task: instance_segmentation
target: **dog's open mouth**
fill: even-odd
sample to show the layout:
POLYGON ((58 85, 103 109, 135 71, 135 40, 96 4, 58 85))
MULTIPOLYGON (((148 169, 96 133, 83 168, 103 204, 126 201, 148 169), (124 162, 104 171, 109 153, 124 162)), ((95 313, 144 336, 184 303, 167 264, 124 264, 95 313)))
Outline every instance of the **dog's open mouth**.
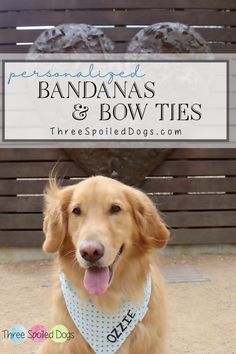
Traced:
POLYGON ((122 245, 119 250, 113 262, 110 266, 103 267, 93 266, 90 267, 85 270, 84 279, 83 284, 84 282, 84 286, 90 295, 98 295, 96 296, 102 295, 106 292, 109 285, 112 279, 113 273, 113 267, 119 257, 123 251, 124 247, 124 245, 122 245))

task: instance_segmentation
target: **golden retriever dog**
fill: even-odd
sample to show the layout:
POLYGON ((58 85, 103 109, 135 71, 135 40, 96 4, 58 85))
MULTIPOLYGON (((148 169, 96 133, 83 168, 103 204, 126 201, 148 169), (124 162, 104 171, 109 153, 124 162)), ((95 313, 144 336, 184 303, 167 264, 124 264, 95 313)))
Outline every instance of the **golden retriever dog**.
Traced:
MULTIPOLYGON (((157 354, 166 354, 166 316, 164 283, 151 251, 165 247, 170 234, 151 200, 143 192, 112 179, 101 176, 91 177, 73 186, 59 187, 53 179, 45 195, 44 229, 45 239, 43 246, 44 251, 50 253, 58 253, 57 264, 57 279, 54 286, 53 315, 52 325, 63 324, 73 336, 63 343, 56 343, 51 339, 47 339, 38 350, 40 354, 157 354), (83 334, 83 328, 79 329, 68 308, 60 279, 62 271, 68 283, 79 295, 81 302, 80 306, 92 306, 99 314, 95 316, 88 316, 82 326, 86 326, 88 334, 96 343, 96 331, 102 334, 109 343, 105 343, 107 349, 94 349, 88 342, 83 334), (114 316, 121 310, 122 320, 113 323, 114 327, 109 333, 106 328, 103 321, 110 321, 109 316, 114 316), (127 304, 132 304, 133 308, 145 308, 142 319, 137 317, 134 309, 130 310, 127 304), (112 348, 113 342, 122 343, 117 347, 112 348), (97 329, 92 334, 92 325, 97 329)), ((80 317, 80 310, 75 304, 71 311, 77 311, 80 317)))

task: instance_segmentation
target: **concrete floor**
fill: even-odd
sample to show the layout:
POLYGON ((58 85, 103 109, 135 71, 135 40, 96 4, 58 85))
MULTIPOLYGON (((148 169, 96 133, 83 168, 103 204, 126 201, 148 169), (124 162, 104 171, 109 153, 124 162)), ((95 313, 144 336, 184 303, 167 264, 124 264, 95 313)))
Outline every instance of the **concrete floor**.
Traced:
MULTIPOLYGON (((169 255, 160 257, 160 263, 163 271, 167 277, 167 284, 169 308, 169 354, 236 354, 236 255, 225 255, 169 255)), ((2 330, 7 329, 16 324, 22 324, 28 329, 38 323, 44 325, 47 329, 47 323, 49 308, 49 301, 52 267, 52 261, 33 261, 0 265, 0 307, 1 311, 0 336, 0 354, 32 354, 36 352, 38 345, 30 340, 17 345, 3 338, 2 330)))

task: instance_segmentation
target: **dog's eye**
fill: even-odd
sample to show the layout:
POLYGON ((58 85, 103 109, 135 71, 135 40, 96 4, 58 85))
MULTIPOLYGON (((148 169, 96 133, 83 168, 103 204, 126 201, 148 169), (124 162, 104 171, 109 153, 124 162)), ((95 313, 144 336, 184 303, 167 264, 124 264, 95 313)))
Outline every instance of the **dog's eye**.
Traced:
POLYGON ((77 215, 81 215, 81 209, 78 207, 77 207, 73 209, 72 212, 77 215))
POLYGON ((112 205, 110 209, 110 214, 115 214, 121 211, 121 207, 120 206, 116 204, 112 204, 112 205))

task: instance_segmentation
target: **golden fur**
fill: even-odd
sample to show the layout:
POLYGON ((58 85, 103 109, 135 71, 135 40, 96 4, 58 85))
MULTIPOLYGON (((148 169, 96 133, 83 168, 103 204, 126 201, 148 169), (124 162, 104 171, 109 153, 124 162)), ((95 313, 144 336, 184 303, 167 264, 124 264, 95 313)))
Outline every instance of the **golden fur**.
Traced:
MULTIPOLYGON (((110 265, 114 260, 121 244, 125 244, 123 252, 114 265, 112 281, 105 295, 92 297, 93 302, 100 308, 107 312, 115 311, 124 298, 128 298, 137 305, 142 298, 148 272, 151 272, 152 289, 148 312, 141 323, 140 321, 117 353, 119 354, 165 354, 165 327, 166 317, 164 287, 163 281, 152 255, 153 249, 164 247, 168 241, 169 233, 161 219, 154 205, 148 197, 140 191, 109 178, 99 176, 89 178, 79 183, 68 187, 60 188, 52 181, 45 196, 46 202, 44 223, 45 241, 43 245, 43 251, 53 253, 58 251, 57 273, 62 269, 71 283, 80 289, 85 301, 89 296, 83 285, 83 277, 84 273, 83 260, 79 259, 78 250, 82 240, 98 240, 105 245, 105 253, 103 259, 104 266, 110 265), (108 213, 113 202, 121 206, 121 211, 114 215, 108 213), (72 214, 72 209, 78 206, 81 208, 82 212, 80 216, 72 214)), ((75 333, 75 338, 61 344, 48 340, 40 347, 39 354, 90 354, 95 353, 85 341, 75 326, 67 311, 57 275, 57 280, 54 287, 53 318, 51 325, 62 324, 66 326, 68 330, 75 333)))

